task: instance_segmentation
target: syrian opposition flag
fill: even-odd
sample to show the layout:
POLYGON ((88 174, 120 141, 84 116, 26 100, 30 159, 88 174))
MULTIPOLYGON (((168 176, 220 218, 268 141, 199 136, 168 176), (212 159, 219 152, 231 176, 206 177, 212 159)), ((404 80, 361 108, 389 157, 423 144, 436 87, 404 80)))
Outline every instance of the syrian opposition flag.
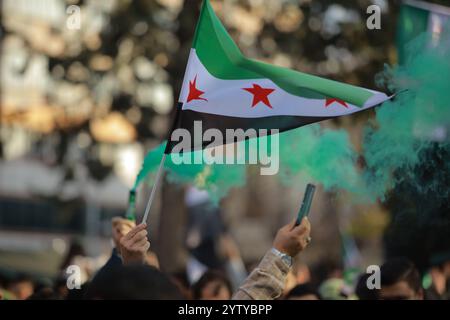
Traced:
MULTIPOLYGON (((280 132, 316 122, 357 112, 376 106, 389 98, 383 93, 333 81, 250 59, 244 57, 214 12, 208 0, 204 0, 187 66, 179 101, 177 116, 173 128, 185 128, 194 135, 197 124, 201 121, 201 130, 219 129, 226 138, 225 129, 254 129, 258 131, 262 129, 276 129, 280 132)), ((170 138, 165 153, 170 153, 177 142, 170 138)), ((203 148, 207 144, 198 141, 192 143, 192 150, 203 148)))

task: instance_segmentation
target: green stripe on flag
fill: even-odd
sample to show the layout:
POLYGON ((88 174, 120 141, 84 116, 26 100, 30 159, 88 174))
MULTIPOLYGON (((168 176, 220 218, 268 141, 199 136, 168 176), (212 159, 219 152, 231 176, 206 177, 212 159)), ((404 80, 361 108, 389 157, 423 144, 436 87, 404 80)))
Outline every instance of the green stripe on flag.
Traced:
POLYGON ((208 0, 205 0, 201 12, 194 39, 193 45, 200 60, 205 67, 211 74, 217 78, 225 80, 250 79, 262 79, 267 78, 271 80, 281 88, 289 93, 306 98, 316 99, 337 98, 345 101, 357 106, 362 107, 367 100, 373 95, 370 91, 354 86, 306 74, 296 71, 249 59, 243 56, 241 52, 215 14, 208 0))

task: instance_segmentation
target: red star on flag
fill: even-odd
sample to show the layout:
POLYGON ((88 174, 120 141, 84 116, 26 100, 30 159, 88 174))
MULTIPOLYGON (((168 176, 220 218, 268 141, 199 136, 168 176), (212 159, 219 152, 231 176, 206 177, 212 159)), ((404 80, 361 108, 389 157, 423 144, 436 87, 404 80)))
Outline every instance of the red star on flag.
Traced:
POLYGON ((253 84, 253 88, 243 88, 243 90, 247 91, 253 94, 254 95, 252 104, 252 108, 254 107, 260 102, 264 103, 267 106, 272 109, 273 108, 270 103, 268 96, 276 89, 267 88, 263 88, 257 84, 253 84))
POLYGON ((346 102, 342 100, 334 98, 327 98, 326 100, 325 107, 327 107, 331 104, 335 102, 336 102, 342 105, 346 108, 348 108, 348 106, 346 102))
POLYGON ((200 100, 209 101, 201 96, 205 93, 205 92, 198 89, 196 83, 197 76, 195 76, 194 80, 189 82, 189 93, 188 95, 187 102, 189 102, 193 100, 200 100))

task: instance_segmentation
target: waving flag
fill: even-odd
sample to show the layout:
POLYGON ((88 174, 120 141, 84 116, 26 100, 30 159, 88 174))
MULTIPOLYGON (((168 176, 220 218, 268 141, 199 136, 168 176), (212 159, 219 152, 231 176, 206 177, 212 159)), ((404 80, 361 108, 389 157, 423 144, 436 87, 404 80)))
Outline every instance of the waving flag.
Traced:
MULTIPOLYGON (((373 107, 388 99, 384 93, 349 85, 246 58, 235 44, 214 12, 208 0, 204 0, 187 66, 178 106, 182 110, 178 113, 174 128, 184 128, 194 133, 194 121, 201 121, 203 131, 212 128, 219 129, 225 135, 225 129, 277 129, 281 132, 326 119, 350 114, 373 107)), ((199 149, 205 146, 202 142, 193 143, 193 149, 199 149)), ((171 153, 174 142, 169 140, 166 153, 171 153)))

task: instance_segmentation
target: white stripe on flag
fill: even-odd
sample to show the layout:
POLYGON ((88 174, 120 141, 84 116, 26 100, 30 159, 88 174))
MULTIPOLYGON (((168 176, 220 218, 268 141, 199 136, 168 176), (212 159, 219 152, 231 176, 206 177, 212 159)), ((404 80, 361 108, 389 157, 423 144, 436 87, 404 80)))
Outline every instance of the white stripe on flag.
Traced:
POLYGON ((293 95, 283 90, 270 80, 266 79, 225 80, 219 79, 210 74, 200 61, 194 49, 191 49, 187 68, 180 96, 180 102, 183 102, 183 109, 212 114, 245 118, 255 118, 275 116, 298 116, 321 117, 335 117, 349 114, 363 110, 374 106, 388 99, 389 98, 383 93, 367 89, 375 94, 365 103, 362 108, 347 103, 347 108, 339 102, 333 102, 326 106, 326 99, 309 99, 293 95), (255 83, 263 88, 276 89, 267 96, 272 108, 261 102, 252 107, 253 99, 253 94, 243 89, 246 88, 252 88, 255 83), (194 99, 188 103, 189 89, 195 78, 195 87, 204 92, 200 97, 207 100, 194 99))

